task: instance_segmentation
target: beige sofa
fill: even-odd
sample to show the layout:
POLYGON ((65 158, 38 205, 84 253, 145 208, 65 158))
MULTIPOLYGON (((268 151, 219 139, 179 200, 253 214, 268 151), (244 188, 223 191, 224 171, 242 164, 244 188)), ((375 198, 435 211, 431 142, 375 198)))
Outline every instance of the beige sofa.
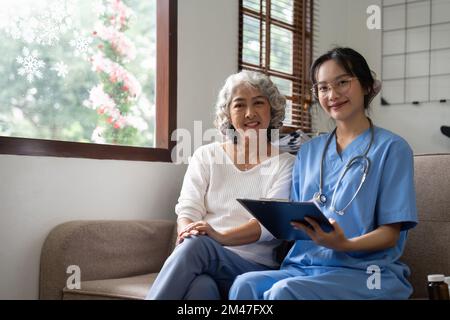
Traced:
MULTIPOLYGON (((40 299, 143 299, 166 258, 172 250, 175 237, 175 225, 174 221, 149 220, 151 221, 72 221, 57 226, 49 234, 42 248, 40 271, 40 299), (80 266, 81 289, 67 289, 66 282, 73 283, 67 270, 70 265, 80 266)), ((450 275, 450 188, 450 154, 415 155, 415 179, 419 220, 419 225, 409 233, 406 249, 402 260, 410 266, 412 273, 410 280, 414 288, 413 298, 426 298, 426 274, 439 273, 450 275)))

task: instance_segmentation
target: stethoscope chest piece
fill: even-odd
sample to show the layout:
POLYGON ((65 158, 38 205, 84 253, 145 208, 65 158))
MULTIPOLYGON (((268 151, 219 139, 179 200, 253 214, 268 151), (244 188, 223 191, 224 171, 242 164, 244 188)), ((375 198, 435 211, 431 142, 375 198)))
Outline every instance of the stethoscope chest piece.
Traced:
POLYGON ((322 206, 326 204, 327 200, 327 199, 326 195, 322 193, 317 192, 314 194, 314 198, 316 202, 316 203, 322 206))

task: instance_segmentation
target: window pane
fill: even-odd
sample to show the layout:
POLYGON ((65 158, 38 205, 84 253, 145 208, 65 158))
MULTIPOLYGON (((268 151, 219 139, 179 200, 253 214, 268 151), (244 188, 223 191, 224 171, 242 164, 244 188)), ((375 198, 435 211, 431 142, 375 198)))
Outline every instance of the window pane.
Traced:
POLYGON ((276 85, 280 92, 281 93, 286 96, 292 96, 292 81, 277 77, 271 76, 271 79, 275 85, 276 85))
POLYGON ((293 0, 279 0, 275 1, 271 1, 271 16, 274 18, 290 24, 293 24, 293 0))
POLYGON ((243 2, 243 6, 246 8, 251 9, 255 11, 260 11, 260 0, 244 0, 243 2))
POLYGON ((153 147, 154 143, 154 133, 156 49, 156 0, 101 1, 79 0, 3 0, 0 15, 0 82, 3 89, 0 93, 0 135, 19 137, 153 147))
POLYGON ((270 57, 271 65, 271 69, 292 74, 293 61, 292 54, 293 46, 293 42, 292 31, 272 25, 271 28, 271 52, 270 57))
POLYGON ((243 37, 243 61, 247 63, 255 64, 256 65, 260 65, 260 21, 257 19, 248 16, 244 16, 243 37))

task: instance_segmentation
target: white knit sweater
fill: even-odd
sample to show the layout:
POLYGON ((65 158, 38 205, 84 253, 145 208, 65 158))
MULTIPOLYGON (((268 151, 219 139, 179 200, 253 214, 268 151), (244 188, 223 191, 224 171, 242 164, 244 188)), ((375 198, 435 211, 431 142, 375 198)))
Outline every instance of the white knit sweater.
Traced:
MULTIPOLYGON (((220 232, 239 226, 254 218, 235 199, 239 198, 257 199, 262 198, 275 198, 288 199, 290 194, 292 168, 295 157, 287 152, 266 160, 257 166, 243 172, 237 168, 219 143, 215 142, 198 148, 194 153, 189 163, 178 202, 175 209, 178 219, 187 218, 193 221, 205 220, 215 229, 220 232)), ((228 246, 227 248, 245 258, 254 262, 272 267, 276 267, 273 250, 279 243, 263 226, 260 239, 254 243, 238 246, 228 246)))

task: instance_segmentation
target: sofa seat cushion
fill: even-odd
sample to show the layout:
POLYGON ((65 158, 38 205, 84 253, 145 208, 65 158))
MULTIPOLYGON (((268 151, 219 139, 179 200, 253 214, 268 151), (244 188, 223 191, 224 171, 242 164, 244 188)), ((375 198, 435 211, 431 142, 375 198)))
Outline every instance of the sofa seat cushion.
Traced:
POLYGON ((113 279, 98 280, 86 281, 81 281, 81 289, 68 289, 67 287, 63 289, 63 300, 84 300, 88 299, 90 300, 97 299, 101 300, 105 299, 109 299, 113 300, 118 299, 127 299, 140 300, 144 299, 151 285, 154 281, 158 273, 153 273, 132 277, 113 279))

